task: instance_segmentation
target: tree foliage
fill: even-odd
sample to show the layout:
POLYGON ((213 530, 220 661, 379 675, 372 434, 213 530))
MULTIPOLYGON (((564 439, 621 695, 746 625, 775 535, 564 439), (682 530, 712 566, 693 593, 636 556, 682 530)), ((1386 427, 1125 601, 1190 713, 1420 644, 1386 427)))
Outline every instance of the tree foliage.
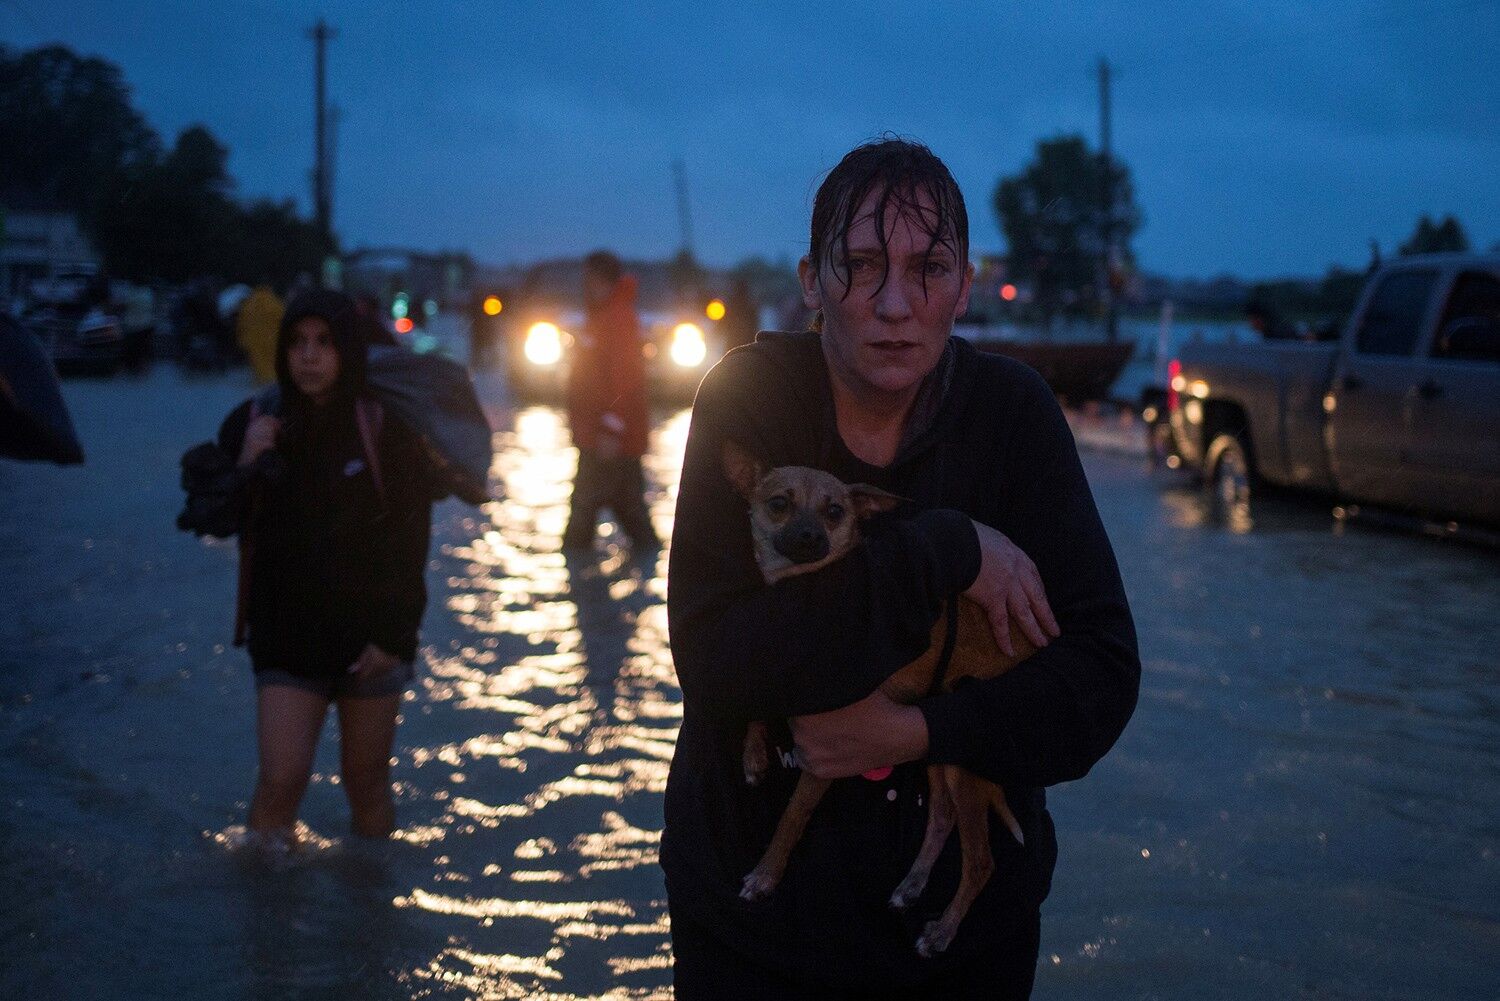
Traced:
POLYGON ((0 190, 28 189, 76 213, 100 251, 110 274, 134 280, 180 282, 205 275, 228 281, 270 281, 285 285, 299 272, 317 273, 323 258, 334 249, 313 224, 298 217, 292 202, 242 204, 233 198, 234 182, 228 171, 229 150, 204 126, 190 126, 166 152, 159 136, 130 104, 129 90, 116 66, 99 59, 79 56, 57 45, 16 55, 0 46, 0 148, 26 151, 26 155, 0 158, 0 190))
POLYGON ((1056 313, 1082 313, 1098 306, 1102 298, 1103 260, 1110 233, 1121 265, 1130 260, 1129 242, 1142 223, 1127 166, 1112 158, 1108 163, 1078 135, 1065 135, 1038 142, 1035 159, 1018 174, 999 180, 993 195, 993 207, 1008 244, 1008 273, 1015 282, 1031 284, 1034 301, 1048 322, 1056 313), (1112 211, 1105 210, 1105 192, 1112 192, 1112 211))
POLYGON ((92 219, 102 211, 105 193, 117 190, 155 163, 161 153, 159 137, 130 105, 129 91, 117 67, 100 59, 79 57, 61 46, 50 46, 15 55, 0 45, 0 148, 8 152, 0 161, 0 189, 27 189, 92 219))
POLYGON ((1419 220, 1410 238, 1398 248, 1402 256, 1427 253, 1448 252, 1467 252, 1470 248, 1470 243, 1461 225, 1451 214, 1436 225, 1425 213, 1419 220))

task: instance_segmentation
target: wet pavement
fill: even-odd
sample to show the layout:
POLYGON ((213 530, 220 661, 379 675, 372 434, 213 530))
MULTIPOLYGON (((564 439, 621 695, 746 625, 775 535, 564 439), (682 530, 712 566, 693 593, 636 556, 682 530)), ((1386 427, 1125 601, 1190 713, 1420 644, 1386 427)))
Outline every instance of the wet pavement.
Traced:
MULTIPOLYGON (((480 384, 497 424, 496 501, 480 511, 449 501, 436 509, 421 679, 406 703, 395 749, 399 836, 386 844, 349 838, 330 722, 303 811, 309 847, 287 858, 245 849, 242 825, 254 764, 251 673, 242 653, 229 646, 235 549, 177 533, 177 458, 248 391, 242 375, 191 380, 162 365, 141 381, 69 382, 65 390, 90 461, 72 470, 0 462, 0 886, 0 997, 654 998, 671 996, 664 892, 656 863, 663 789, 681 707, 666 643, 664 557, 635 561, 603 539, 594 558, 565 561, 557 551, 574 461, 565 419, 552 407, 512 407, 494 378, 480 384)), ((1500 555, 1444 540, 1339 527, 1324 504, 1275 501, 1228 528, 1195 491, 1119 453, 1088 452, 1085 461, 1137 614, 1145 672, 1140 708, 1120 745, 1085 779, 1051 791, 1062 857, 1045 913, 1037 998, 1475 998, 1500 996, 1500 626, 1500 555)), ((688 414, 660 413, 647 466, 655 523, 667 537, 688 414)))

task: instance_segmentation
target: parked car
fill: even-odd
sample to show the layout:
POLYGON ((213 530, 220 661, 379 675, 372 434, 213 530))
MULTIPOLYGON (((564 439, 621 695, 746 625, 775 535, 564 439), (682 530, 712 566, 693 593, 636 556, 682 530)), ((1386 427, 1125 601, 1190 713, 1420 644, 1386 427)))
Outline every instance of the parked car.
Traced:
POLYGON ((1367 282, 1338 342, 1269 341, 1257 344, 1191 344, 1172 361, 1168 402, 1174 444, 1184 466, 1200 474, 1225 502, 1243 502, 1259 482, 1322 492, 1344 500, 1431 517, 1500 524, 1500 254, 1444 254, 1407 257, 1378 270, 1367 282))

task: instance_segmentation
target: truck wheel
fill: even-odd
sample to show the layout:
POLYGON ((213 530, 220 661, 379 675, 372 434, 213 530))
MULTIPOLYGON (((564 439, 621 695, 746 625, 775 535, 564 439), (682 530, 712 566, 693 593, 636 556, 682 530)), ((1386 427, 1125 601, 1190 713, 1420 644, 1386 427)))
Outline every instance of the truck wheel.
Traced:
POLYGON ((1216 511, 1232 523, 1246 523, 1248 519, 1254 475, 1247 448, 1241 434, 1225 431, 1213 439, 1207 452, 1209 467, 1208 484, 1216 511))
POLYGON ((1175 470, 1180 463, 1176 454, 1170 425, 1162 418, 1148 424, 1147 441, 1147 450, 1148 468, 1153 471, 1164 467, 1175 470))

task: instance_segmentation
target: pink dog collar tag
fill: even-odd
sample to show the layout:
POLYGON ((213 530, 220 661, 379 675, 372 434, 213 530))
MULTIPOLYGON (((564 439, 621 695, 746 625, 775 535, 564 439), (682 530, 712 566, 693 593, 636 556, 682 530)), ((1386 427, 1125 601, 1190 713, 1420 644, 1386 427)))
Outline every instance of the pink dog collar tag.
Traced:
POLYGON ((862 773, 862 778, 872 781, 881 781, 887 778, 893 773, 893 766, 882 766, 862 773))

